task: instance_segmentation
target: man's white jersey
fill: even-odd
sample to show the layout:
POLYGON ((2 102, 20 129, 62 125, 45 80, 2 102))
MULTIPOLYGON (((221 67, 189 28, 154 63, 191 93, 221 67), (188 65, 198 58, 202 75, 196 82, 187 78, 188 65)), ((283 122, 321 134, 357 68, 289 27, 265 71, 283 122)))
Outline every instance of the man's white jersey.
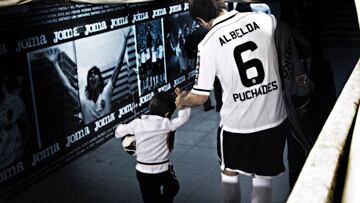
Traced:
POLYGON ((223 91, 222 97, 223 103, 220 114, 221 116, 221 123, 226 131, 241 133, 250 133, 275 127, 281 123, 286 119, 287 115, 282 95, 276 50, 273 37, 276 26, 276 20, 274 16, 262 13, 240 13, 236 11, 231 11, 215 19, 213 28, 208 33, 198 46, 198 53, 197 76, 192 92, 196 94, 209 95, 210 91, 213 87, 214 77, 217 76, 220 80, 223 91))

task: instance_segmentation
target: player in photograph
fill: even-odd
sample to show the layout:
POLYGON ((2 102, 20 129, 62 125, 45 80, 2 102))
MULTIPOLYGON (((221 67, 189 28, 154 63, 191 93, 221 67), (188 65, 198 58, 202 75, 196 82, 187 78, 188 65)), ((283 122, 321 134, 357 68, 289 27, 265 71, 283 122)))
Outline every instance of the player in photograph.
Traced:
POLYGON ((146 40, 145 44, 146 44, 145 50, 146 56, 146 81, 149 90, 152 90, 155 86, 156 85, 155 80, 156 72, 155 72, 157 56, 156 48, 154 43, 155 37, 153 36, 152 29, 153 29, 151 24, 149 23, 148 23, 145 28, 146 36, 145 40, 146 40))
POLYGON ((157 39, 156 48, 157 55, 156 70, 156 79, 157 83, 162 84, 165 82, 164 61, 164 48, 163 46, 161 37, 158 35, 157 39))
POLYGON ((19 95, 20 87, 10 87, 16 82, 16 78, 11 78, 5 74, 0 75, 0 170, 8 166, 21 158, 23 154, 24 148, 24 140, 29 126, 26 115, 26 108, 25 104, 23 100, 19 95), (19 129, 21 125, 24 129, 19 129))
POLYGON ((146 76, 147 71, 146 66, 146 54, 144 49, 142 50, 140 50, 137 59, 138 57, 139 68, 138 66, 138 71, 140 82, 141 83, 140 86, 143 91, 146 87, 147 89, 146 76))
POLYGON ((180 74, 187 70, 187 58, 183 50, 185 42, 185 38, 183 32, 183 30, 179 27, 177 31, 177 36, 175 37, 171 37, 170 33, 168 33, 167 38, 168 41, 170 46, 170 50, 174 53, 177 63, 178 61, 179 68, 179 72, 180 74))
MULTIPOLYGON (((106 84, 100 70, 96 65, 90 68, 87 73, 86 80, 85 94, 86 98, 85 100, 81 100, 81 105, 84 123, 87 124, 97 119, 102 117, 110 112, 111 108, 111 99, 115 82, 121 69, 125 54, 127 41, 127 37, 131 30, 126 28, 118 34, 122 34, 122 40, 120 46, 124 47, 119 55, 118 62, 112 75, 110 80, 106 84)), ((53 48, 45 51, 45 55, 54 65, 57 74, 70 94, 74 99, 78 98, 77 91, 71 84, 69 80, 62 70, 58 61, 60 50, 59 48, 53 48)))

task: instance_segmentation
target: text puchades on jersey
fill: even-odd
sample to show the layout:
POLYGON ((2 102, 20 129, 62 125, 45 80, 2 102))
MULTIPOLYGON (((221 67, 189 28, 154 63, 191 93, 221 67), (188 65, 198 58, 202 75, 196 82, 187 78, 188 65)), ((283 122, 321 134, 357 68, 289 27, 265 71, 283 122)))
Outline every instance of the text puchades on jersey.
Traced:
POLYGON ((272 81, 266 85, 262 85, 258 87, 242 92, 233 94, 233 98, 235 102, 239 101, 243 101, 255 98, 259 96, 264 95, 270 93, 270 92, 278 89, 278 86, 277 81, 272 81))

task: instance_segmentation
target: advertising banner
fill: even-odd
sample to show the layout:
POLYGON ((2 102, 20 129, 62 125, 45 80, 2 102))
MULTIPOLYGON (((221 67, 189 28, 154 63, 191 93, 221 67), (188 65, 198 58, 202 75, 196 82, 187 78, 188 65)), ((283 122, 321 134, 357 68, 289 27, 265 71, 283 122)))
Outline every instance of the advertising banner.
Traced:
POLYGON ((171 1, 171 3, 154 3, 107 5, 73 4, 58 5, 50 4, 28 4, 0 9, 0 158, 0 199, 5 200, 20 191, 95 147, 114 137, 114 130, 119 123, 126 123, 139 116, 148 112, 148 104, 153 95, 162 91, 174 92, 174 87, 190 88, 194 79, 195 71, 184 50, 185 39, 195 25, 188 13, 188 4, 171 1))

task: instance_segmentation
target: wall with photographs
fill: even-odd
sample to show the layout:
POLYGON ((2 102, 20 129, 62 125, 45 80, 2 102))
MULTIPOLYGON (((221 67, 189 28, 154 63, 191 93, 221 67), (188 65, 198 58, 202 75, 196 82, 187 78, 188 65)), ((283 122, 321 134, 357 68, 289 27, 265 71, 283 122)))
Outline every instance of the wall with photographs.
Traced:
POLYGON ((64 5, 50 5, 32 4, 0 9, 0 16, 0 183, 0 198, 5 199, 25 188, 91 149, 103 143, 114 136, 114 129, 118 123, 126 123, 138 116, 147 112, 148 102, 155 93, 161 91, 173 91, 176 86, 190 88, 195 75, 194 67, 190 64, 184 49, 184 40, 193 28, 195 24, 189 15, 187 3, 170 2, 172 3, 103 5, 72 4, 64 5))

